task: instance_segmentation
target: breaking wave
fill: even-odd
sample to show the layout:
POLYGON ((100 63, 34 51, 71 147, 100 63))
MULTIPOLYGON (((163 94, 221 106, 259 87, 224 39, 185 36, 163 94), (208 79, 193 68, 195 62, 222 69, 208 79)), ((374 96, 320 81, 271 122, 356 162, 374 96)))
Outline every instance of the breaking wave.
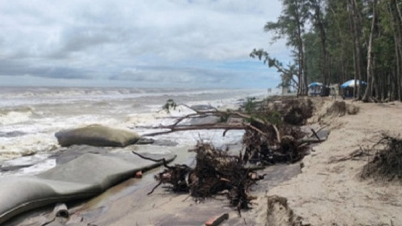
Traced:
POLYGON ((11 109, 0 110, 0 125, 7 125, 14 124, 18 123, 25 122, 29 121, 32 115, 33 116, 35 113, 34 108, 30 107, 25 107, 21 108, 11 109))
MULTIPOLYGON (((160 89, 114 88, 60 88, 56 87, 46 88, 7 87, 0 89, 0 161, 34 153, 49 153, 58 145, 54 133, 60 130, 94 124, 99 124, 126 129, 135 129, 139 134, 149 133, 146 129, 137 128, 143 126, 153 126, 170 124, 172 119, 166 118, 166 113, 160 110, 166 100, 172 98, 178 103, 185 103, 189 105, 211 105, 218 108, 239 104, 239 98, 264 94, 264 90, 228 90, 224 89, 206 90, 160 89)), ((215 137, 219 140, 231 138, 222 138, 220 133, 212 134, 205 132, 190 132, 167 135, 163 138, 181 143, 194 143, 200 136, 210 138, 215 137)), ((179 109, 169 114, 174 118, 186 113, 186 109, 179 109)), ((242 134, 234 134, 233 137, 238 137, 242 134)))

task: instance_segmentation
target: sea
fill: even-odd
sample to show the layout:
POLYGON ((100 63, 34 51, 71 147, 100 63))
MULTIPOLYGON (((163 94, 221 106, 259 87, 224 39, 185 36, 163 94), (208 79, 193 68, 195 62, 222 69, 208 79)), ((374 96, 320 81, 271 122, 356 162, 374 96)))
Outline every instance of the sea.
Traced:
MULTIPOLYGON (((55 166, 54 160, 45 160, 54 152, 60 148, 54 134, 59 131, 93 124, 97 124, 134 131, 140 134, 155 132, 151 127, 172 124, 176 118, 193 112, 189 109, 181 106, 169 113, 161 109, 168 99, 172 99, 178 104, 182 103, 189 106, 196 105, 210 105, 219 109, 233 108, 235 109, 245 101, 247 97, 263 98, 268 95, 267 89, 188 89, 166 88, 90 88, 68 87, 0 87, 0 166, 15 165, 22 165, 26 162, 43 161, 35 168, 27 168, 20 174, 33 174, 55 166)), ((216 130, 192 131, 173 133, 153 138, 173 141, 181 145, 195 144, 200 140, 207 140, 220 146, 224 143, 237 142, 241 139, 243 131, 229 131, 226 136, 222 138, 222 131, 216 130)), ((0 176, 8 173, 0 172, 0 176)))

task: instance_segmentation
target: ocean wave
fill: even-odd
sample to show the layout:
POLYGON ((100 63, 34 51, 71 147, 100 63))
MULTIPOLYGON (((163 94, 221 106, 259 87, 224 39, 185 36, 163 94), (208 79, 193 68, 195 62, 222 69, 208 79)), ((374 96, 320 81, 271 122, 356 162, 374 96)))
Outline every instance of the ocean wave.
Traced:
MULTIPOLYGON (((51 87, 47 88, 27 87, 5 87, 0 92, 0 97, 7 98, 19 98, 42 97, 62 97, 85 96, 110 95, 119 95, 134 94, 155 93, 159 91, 164 92, 164 89, 152 89, 126 88, 83 88, 51 87)), ((170 88, 165 90, 171 90, 170 88)))
MULTIPOLYGON (((193 89, 167 88, 84 88, 50 87, 46 88, 32 87, 3 87, 0 91, 0 98, 15 99, 22 98, 55 97, 59 98, 60 97, 89 96, 108 95, 108 96, 119 95, 141 94, 144 95, 189 95, 218 94, 223 93, 233 93, 233 89, 193 89)), ((239 89, 240 92, 245 92, 250 91, 245 89, 239 89)), ((260 92, 261 90, 257 91, 260 92)))
POLYGON ((21 131, 15 130, 17 131, 3 132, 0 131, 0 137, 17 137, 26 135, 27 133, 21 131))
MULTIPOLYGON (((145 128, 151 126, 168 125, 174 123, 177 118, 193 112, 187 108, 181 106, 170 112, 161 111, 163 105, 167 99, 173 99, 178 103, 183 103, 187 105, 210 105, 219 109, 236 108, 239 98, 257 94, 264 91, 219 89, 211 90, 157 89, 117 88, 10 88, 0 91, 0 97, 2 100, 0 104, 0 159, 9 159, 32 153, 47 153, 53 150, 54 145, 58 145, 53 133, 64 129, 73 128, 94 124, 100 124, 118 128, 133 129, 141 135, 155 131, 145 128), (10 99, 1 98, 8 95, 10 99)), ((166 135, 160 137, 180 143, 187 144, 196 142, 200 137, 210 139, 216 137, 218 141, 223 140, 222 131, 216 132, 203 132, 193 131, 166 135)))
POLYGON ((51 134, 29 134, 22 137, 0 137, 0 161, 2 160, 11 159, 23 156, 30 155, 37 153, 49 153, 57 147, 57 139, 51 134))
POLYGON ((34 108, 30 107, 21 107, 23 108, 18 108, 4 109, 0 110, 0 125, 7 125, 30 121, 31 116, 36 115, 35 110, 34 108))

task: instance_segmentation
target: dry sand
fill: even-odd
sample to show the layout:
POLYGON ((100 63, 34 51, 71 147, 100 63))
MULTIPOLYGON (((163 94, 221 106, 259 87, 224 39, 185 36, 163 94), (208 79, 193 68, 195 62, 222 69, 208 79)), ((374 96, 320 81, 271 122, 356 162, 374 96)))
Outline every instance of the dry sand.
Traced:
MULTIPOLYGON (((212 216, 225 212, 229 212, 229 220, 221 225, 265 225, 267 201, 265 195, 276 195, 288 198, 288 205, 295 213, 303 218, 303 222, 315 225, 402 225, 402 192, 401 185, 392 183, 382 184, 372 181, 362 181, 359 176, 363 166, 368 161, 368 157, 357 159, 343 159, 361 147, 368 147, 378 140, 381 132, 387 131, 398 135, 402 127, 402 103, 374 104, 352 103, 360 108, 360 112, 356 115, 346 115, 341 117, 331 116, 322 117, 333 100, 317 98, 315 101, 318 113, 311 121, 320 121, 322 125, 326 124, 331 131, 327 141, 313 148, 313 152, 302 161, 304 166, 300 172, 300 164, 272 166, 263 171, 269 175, 254 187, 253 195, 260 197, 256 202, 252 210, 242 212, 242 217, 232 208, 228 207, 228 202, 224 196, 197 202, 185 194, 180 195, 171 193, 161 188, 157 189, 151 196, 146 195, 156 183, 151 178, 159 169, 146 173, 142 179, 131 179, 110 189, 103 194, 73 208, 74 213, 71 217, 68 225, 142 225, 201 225, 212 216)), ((28 225, 21 221, 16 225, 28 225)))
MULTIPOLYGON (((356 102, 353 104, 361 108, 357 115, 346 115, 342 117, 328 117, 321 121, 327 124, 331 130, 328 140, 314 148, 314 152, 303 159, 304 167, 298 176, 270 190, 268 195, 279 195, 287 198, 289 206, 293 209, 296 214, 304 218, 303 223, 310 223, 313 225, 402 225, 402 186, 394 183, 381 184, 373 181, 362 181, 359 177, 363 166, 367 163, 369 157, 352 160, 341 160, 362 147, 369 147, 379 140, 381 132, 389 132, 396 135, 400 134, 402 127, 402 104, 398 102, 383 104, 367 104, 356 102)), ((331 102, 321 103, 321 113, 322 115, 331 102)))

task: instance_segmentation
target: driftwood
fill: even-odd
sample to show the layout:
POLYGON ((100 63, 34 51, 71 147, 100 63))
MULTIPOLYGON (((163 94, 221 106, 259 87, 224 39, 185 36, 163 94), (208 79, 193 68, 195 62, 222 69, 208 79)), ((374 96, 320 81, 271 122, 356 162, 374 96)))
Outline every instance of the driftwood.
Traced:
POLYGON ((186 165, 181 165, 177 164, 173 166, 165 165, 166 169, 160 173, 156 174, 155 178, 159 183, 147 194, 152 194, 156 188, 162 184, 171 184, 170 189, 174 192, 189 192, 191 196, 201 199, 214 196, 226 191, 230 204, 238 209, 240 214, 240 209, 248 209, 250 202, 254 198, 248 195, 249 189, 251 185, 264 178, 264 175, 259 175, 251 169, 244 167, 241 156, 232 156, 227 154, 227 151, 217 149, 210 144, 199 142, 192 151, 197 153, 196 157, 197 163, 194 170, 186 165))
POLYGON ((365 152, 377 152, 374 156, 363 168, 361 175, 362 179, 373 178, 379 181, 397 181, 402 183, 402 139, 398 137, 386 134, 382 134, 382 138, 369 150, 365 150, 365 152), (376 150, 375 148, 379 146, 376 150))
POLYGON ((361 146, 360 148, 356 150, 345 156, 335 157, 329 160, 328 162, 329 164, 342 162, 345 161, 353 160, 357 161, 362 160, 366 160, 367 158, 368 157, 373 156, 368 152, 370 151, 363 149, 361 146))
POLYGON ((166 134, 174 132, 182 131, 197 130, 201 130, 224 129, 223 136, 230 130, 242 130, 251 129, 256 131, 262 135, 266 135, 266 134, 248 123, 235 124, 221 123, 214 123, 191 125, 180 125, 180 123, 187 119, 202 118, 213 116, 221 117, 226 118, 233 117, 240 118, 244 120, 254 121, 260 124, 271 125, 270 123, 243 113, 234 111, 220 111, 216 109, 208 111, 199 111, 188 106, 183 104, 179 104, 197 112, 190 114, 177 118, 176 122, 170 125, 161 125, 154 127, 142 127, 140 128, 153 129, 168 129, 167 131, 163 131, 159 132, 145 134, 142 136, 154 136, 166 134))
MULTIPOLYGON (((216 116, 222 118, 226 118, 233 117, 243 119, 243 121, 248 121, 267 126, 271 126, 275 128, 277 139, 280 140, 280 135, 276 126, 267 121, 236 111, 220 111, 215 108, 213 110, 203 111, 199 111, 184 104, 179 104, 196 112, 177 118, 176 122, 170 125, 162 125, 151 127, 141 127, 139 128, 154 129, 168 129, 165 131, 155 132, 153 133, 143 134, 143 136, 154 136, 166 134, 174 132, 182 131, 197 130, 207 130, 220 129, 224 130, 223 135, 224 136, 228 130, 253 130, 257 132, 262 136, 268 135, 255 126, 250 123, 230 124, 221 122, 215 123, 202 124, 192 125, 180 125, 180 123, 187 119, 202 118, 212 116, 216 116)), ((174 107, 179 106, 175 104, 174 107)))
POLYGON ((248 126, 243 124, 237 125, 230 125, 222 123, 214 123, 212 124, 202 124, 194 125, 180 126, 175 124, 166 126, 161 125, 157 127, 142 127, 140 128, 155 129, 169 129, 168 131, 164 131, 152 133, 145 134, 142 136, 154 136, 166 134, 174 132, 182 131, 197 130, 205 130, 222 129, 226 131, 224 133, 229 130, 245 130, 248 126))
POLYGON ((174 185, 174 191, 188 191, 187 185, 184 181, 177 179, 183 177, 191 171, 191 168, 186 165, 182 164, 182 165, 169 166, 164 158, 160 159, 153 159, 142 155, 136 152, 132 151, 132 153, 144 159, 156 162, 163 162, 163 167, 167 168, 166 172, 160 174, 156 177, 155 178, 160 182, 147 194, 149 195, 153 193, 156 188, 165 183, 169 183, 174 185))
MULTIPOLYGON (((283 163, 292 163, 298 161, 306 154, 307 149, 307 144, 321 142, 322 141, 314 130, 312 131, 315 138, 304 138, 304 135, 297 126, 289 125, 282 121, 276 121, 276 124, 268 121, 266 115, 271 115, 270 110, 265 109, 261 112, 256 112, 253 116, 239 111, 220 111, 214 108, 212 110, 200 111, 183 104, 181 105, 196 112, 178 118, 172 125, 162 125, 154 127, 140 127, 150 129, 158 129, 165 130, 146 134, 142 136, 156 136, 181 131, 222 129, 224 137, 229 130, 245 130, 243 141, 245 152, 242 157, 244 162, 258 162, 264 165, 270 165, 278 162, 283 163), (231 123, 223 122, 189 125, 182 125, 183 120, 190 119, 204 118, 214 116, 223 119, 234 118, 241 119, 242 123, 231 123)), ((306 104, 302 105, 294 101, 288 101, 284 106, 290 109, 281 109, 281 112, 292 112, 293 104, 297 112, 301 112, 300 117, 311 117, 311 104, 306 104)), ((169 105, 177 106, 172 100, 169 105)), ((303 122, 306 118, 301 118, 303 122)))
MULTIPOLYGON (((248 194, 251 185, 264 178, 264 175, 259 175, 254 171, 261 166, 271 165, 277 163, 293 163, 303 158, 307 151, 309 143, 322 141, 314 130, 311 131, 315 137, 305 138, 299 127, 288 124, 278 117, 279 113, 265 110, 251 114, 246 114, 240 111, 220 111, 216 109, 204 111, 199 111, 183 104, 195 112, 178 118, 173 124, 154 127, 142 127, 145 128, 166 130, 142 135, 145 136, 154 136, 181 131, 215 129, 223 129, 223 136, 230 130, 244 130, 243 141, 243 149, 238 156, 229 155, 227 150, 216 149, 212 144, 199 142, 192 151, 196 153, 196 168, 181 164, 170 166, 164 162, 165 169, 154 176, 158 184, 147 194, 152 194, 156 188, 162 185, 169 185, 169 189, 174 192, 185 192, 198 199, 202 199, 220 194, 226 193, 231 205, 237 208, 240 215, 240 209, 250 209, 250 203, 253 197, 248 194), (184 120, 200 118, 214 116, 224 119, 232 118, 241 119, 241 123, 229 123, 222 121, 215 123, 188 125, 183 125, 184 120), (244 167, 248 163, 260 163, 255 167, 244 167)), ((302 112, 302 118, 291 116, 297 119, 297 123, 304 121, 311 111, 298 103, 296 112, 302 112)), ((178 106, 171 101, 164 106, 178 106)), ((285 106, 290 106, 294 102, 290 102, 285 106)), ((283 109, 283 113, 292 111, 283 109)), ((162 159, 153 161, 165 161, 162 159)))
POLYGON ((291 126, 282 125, 281 127, 277 128, 271 127, 261 128, 262 131, 266 131, 267 136, 258 136, 255 131, 247 130, 246 131, 243 137, 243 142, 245 149, 244 160, 245 162, 258 163, 264 165, 270 165, 278 163, 293 163, 302 159, 307 153, 309 144, 313 142, 318 142, 317 139, 309 139, 303 138, 305 134, 301 132, 299 128, 291 126))
POLYGON ((320 143, 321 141, 321 140, 319 136, 317 134, 314 129, 311 128, 311 130, 313 134, 317 139, 320 143))

